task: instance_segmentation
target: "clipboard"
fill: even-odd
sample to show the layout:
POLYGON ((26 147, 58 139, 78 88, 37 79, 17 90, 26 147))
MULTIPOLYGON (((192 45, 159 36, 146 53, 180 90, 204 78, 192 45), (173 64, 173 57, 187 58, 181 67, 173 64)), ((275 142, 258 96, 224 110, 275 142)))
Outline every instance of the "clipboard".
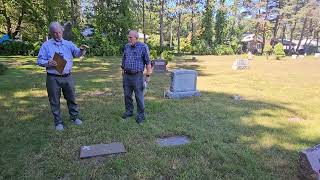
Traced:
POLYGON ((55 69, 61 74, 62 74, 64 69, 67 62, 68 61, 64 60, 62 56, 57 53, 55 53, 53 59, 55 62, 56 60, 57 66, 55 66, 55 69))

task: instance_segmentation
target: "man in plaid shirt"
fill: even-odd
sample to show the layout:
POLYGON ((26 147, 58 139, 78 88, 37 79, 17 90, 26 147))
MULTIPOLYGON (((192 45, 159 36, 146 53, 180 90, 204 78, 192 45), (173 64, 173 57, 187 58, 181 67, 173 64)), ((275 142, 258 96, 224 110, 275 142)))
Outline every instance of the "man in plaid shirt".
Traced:
POLYGON ((135 97, 137 104, 137 111, 136 122, 139 124, 143 122, 145 118, 144 109, 145 108, 143 91, 145 87, 144 86, 144 77, 143 73, 146 66, 146 77, 145 79, 147 83, 150 81, 150 76, 152 72, 151 64, 149 56, 149 49, 147 45, 143 43, 138 41, 139 35, 137 31, 130 31, 128 37, 128 41, 129 43, 125 45, 122 61, 122 67, 121 65, 122 70, 123 80, 124 98, 125 104, 125 112, 122 116, 123 119, 133 116, 133 108, 134 108, 133 104, 132 93, 135 92, 135 97))

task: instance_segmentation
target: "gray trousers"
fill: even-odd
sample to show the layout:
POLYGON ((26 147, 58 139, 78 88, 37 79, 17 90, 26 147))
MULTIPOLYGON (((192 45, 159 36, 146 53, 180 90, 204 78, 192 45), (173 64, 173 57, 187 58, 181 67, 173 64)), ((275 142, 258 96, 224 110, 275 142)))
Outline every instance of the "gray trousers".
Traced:
POLYGON ((74 82, 71 74, 67 77, 61 77, 51 76, 47 75, 47 78, 46 83, 48 96, 51 109, 52 113, 54 117, 54 121, 55 125, 62 124, 63 122, 61 116, 60 109, 60 105, 61 89, 62 91, 65 99, 66 99, 70 117, 71 120, 75 120, 79 115, 79 111, 77 105, 75 101, 75 93, 74 82))
POLYGON ((124 97, 126 113, 133 113, 134 106, 133 105, 132 93, 134 92, 137 105, 137 115, 141 117, 144 117, 144 110, 145 106, 144 101, 144 96, 143 92, 144 88, 144 84, 143 86, 144 80, 143 74, 142 72, 133 75, 124 73, 123 76, 123 81, 124 97))

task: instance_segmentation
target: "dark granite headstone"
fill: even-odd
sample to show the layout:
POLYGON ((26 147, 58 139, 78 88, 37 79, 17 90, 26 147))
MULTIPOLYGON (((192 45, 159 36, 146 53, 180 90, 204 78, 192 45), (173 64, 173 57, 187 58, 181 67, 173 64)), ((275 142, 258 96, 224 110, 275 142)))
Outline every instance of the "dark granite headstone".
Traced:
POLYGON ((126 153, 126 150, 123 144, 119 142, 114 142, 116 143, 104 144, 99 144, 88 146, 81 146, 80 151, 80 158, 86 158, 98 156, 102 155, 106 155, 122 153, 126 153))
POLYGON ((63 35, 63 39, 70 41, 72 40, 72 23, 70 22, 68 22, 64 24, 63 29, 64 27, 63 35))
POLYGON ((300 152, 299 155, 299 176, 301 179, 310 180, 320 180, 320 144, 314 147, 310 148, 309 148, 300 152))
POLYGON ((166 61, 165 61, 162 59, 157 59, 153 61, 154 68, 153 71, 156 72, 166 72, 167 70, 166 65, 167 65, 166 61))

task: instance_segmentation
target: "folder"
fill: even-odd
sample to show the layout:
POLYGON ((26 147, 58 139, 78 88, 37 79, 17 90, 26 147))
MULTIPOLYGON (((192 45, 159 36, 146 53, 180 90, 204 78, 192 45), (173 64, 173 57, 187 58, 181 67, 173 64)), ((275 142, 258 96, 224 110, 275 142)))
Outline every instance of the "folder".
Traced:
POLYGON ((67 62, 68 61, 64 60, 62 56, 57 53, 55 53, 53 59, 55 62, 56 60, 57 66, 55 67, 57 71, 61 74, 63 74, 63 71, 67 62))

